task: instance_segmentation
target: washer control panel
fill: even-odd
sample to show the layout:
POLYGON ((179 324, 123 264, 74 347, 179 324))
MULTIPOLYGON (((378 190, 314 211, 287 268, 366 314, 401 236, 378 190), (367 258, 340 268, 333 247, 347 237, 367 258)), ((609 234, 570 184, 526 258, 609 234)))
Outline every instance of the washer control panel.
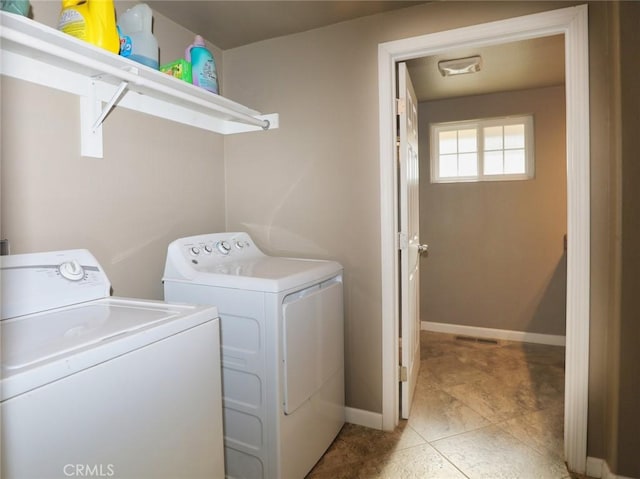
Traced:
POLYGON ((89 251, 80 249, 49 252, 0 256, 0 266, 2 293, 1 318, 6 319, 106 297, 110 295, 110 283, 100 264, 89 251))
POLYGON ((243 232, 235 232, 233 233, 214 233, 182 238, 171 243, 168 254, 181 256, 182 260, 193 265, 199 265, 204 266, 229 262, 240 261, 260 257, 264 255, 255 244, 248 234, 243 232))

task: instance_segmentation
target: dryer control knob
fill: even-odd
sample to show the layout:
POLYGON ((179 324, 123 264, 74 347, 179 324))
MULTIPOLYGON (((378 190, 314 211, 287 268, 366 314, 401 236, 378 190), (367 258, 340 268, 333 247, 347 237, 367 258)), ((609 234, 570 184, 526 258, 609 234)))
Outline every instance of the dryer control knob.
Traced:
POLYGON ((191 255, 196 256, 200 254, 200 249, 197 247, 191 247, 190 250, 189 249, 191 255))
POLYGON ((206 254, 208 254, 212 253, 213 249, 211 245, 205 245, 204 248, 206 254))
POLYGON ((234 244, 237 249, 243 249, 245 245, 240 241, 242 240, 236 240, 234 244))
POLYGON ((228 242, 223 240, 224 241, 221 241, 216 244, 216 249, 217 247, 218 251, 224 255, 228 255, 231 249, 231 247, 228 242))
POLYGON ((62 277, 68 280, 73 281, 78 281, 84 278, 85 272, 83 267, 75 259, 70 261, 66 261, 59 265, 58 269, 62 277))

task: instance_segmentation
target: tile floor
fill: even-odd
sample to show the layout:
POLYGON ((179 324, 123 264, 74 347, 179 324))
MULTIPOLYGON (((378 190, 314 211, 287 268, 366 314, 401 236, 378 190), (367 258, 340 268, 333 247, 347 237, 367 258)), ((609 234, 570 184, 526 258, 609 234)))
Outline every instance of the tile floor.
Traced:
POLYGON ((451 335, 423 331, 420 374, 410 418, 402 421, 394 432, 386 432, 346 424, 330 448, 309 474, 306 479, 377 478, 402 479, 485 479, 563 479, 573 477, 567 470, 562 458, 563 449, 564 348, 560 347, 502 341, 495 344, 457 339, 451 335))

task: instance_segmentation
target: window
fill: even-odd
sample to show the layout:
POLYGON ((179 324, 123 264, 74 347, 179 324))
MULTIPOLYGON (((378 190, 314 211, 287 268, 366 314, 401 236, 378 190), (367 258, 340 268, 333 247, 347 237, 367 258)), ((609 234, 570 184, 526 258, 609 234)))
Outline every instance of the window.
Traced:
POLYGON ((531 179, 534 175, 533 132, 533 116, 526 116, 495 118, 467 121, 430 124, 431 159, 431 182, 460 182, 531 179))

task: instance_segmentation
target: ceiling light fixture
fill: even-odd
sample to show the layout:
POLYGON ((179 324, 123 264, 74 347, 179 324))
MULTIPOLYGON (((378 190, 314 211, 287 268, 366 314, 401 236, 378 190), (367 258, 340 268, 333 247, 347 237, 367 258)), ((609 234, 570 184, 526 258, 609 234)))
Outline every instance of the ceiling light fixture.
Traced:
POLYGON ((457 59, 438 61, 438 68, 443 77, 477 72, 480 71, 482 64, 482 60, 481 56, 477 55, 475 56, 457 59))

